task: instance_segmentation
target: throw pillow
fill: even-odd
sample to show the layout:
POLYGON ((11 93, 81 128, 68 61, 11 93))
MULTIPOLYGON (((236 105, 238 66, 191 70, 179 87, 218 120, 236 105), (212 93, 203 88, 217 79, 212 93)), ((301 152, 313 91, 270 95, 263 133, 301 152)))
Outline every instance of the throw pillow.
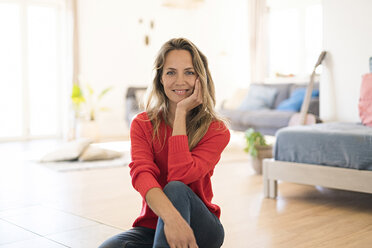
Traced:
POLYGON ((368 73, 370 74, 365 74, 362 79, 362 83, 360 93, 359 106, 358 104, 359 109, 359 113, 361 120, 364 125, 371 126, 372 128, 372 73, 368 73))
POLYGON ((273 107, 274 101, 277 93, 277 89, 264 86, 265 85, 251 85, 248 92, 247 96, 244 99, 238 110, 243 111, 260 110, 265 109, 269 109, 273 107))
MULTIPOLYGON (((282 111, 288 111, 299 112, 300 110, 305 97, 306 89, 307 88, 299 88, 295 90, 294 90, 289 98, 280 103, 276 109, 282 111)), ((319 90, 313 90, 311 97, 313 98, 315 97, 319 97, 319 90)))
POLYGON ((48 153, 39 161, 43 162, 50 162, 65 161, 76 160, 84 150, 88 147, 91 142, 92 144, 92 140, 83 138, 84 139, 80 139, 69 142, 56 149, 55 150, 48 153))
POLYGON ((104 160, 108 160, 118 158, 122 156, 123 154, 119 152, 112 150, 104 149, 96 146, 90 145, 89 145, 87 149, 85 149, 83 153, 79 156, 79 161, 85 161, 104 160))

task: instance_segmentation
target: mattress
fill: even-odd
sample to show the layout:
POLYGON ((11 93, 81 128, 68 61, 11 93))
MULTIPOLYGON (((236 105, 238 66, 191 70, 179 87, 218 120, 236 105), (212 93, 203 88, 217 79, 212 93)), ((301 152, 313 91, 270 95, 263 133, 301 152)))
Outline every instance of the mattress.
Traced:
POLYGON ((361 170, 372 170, 372 127, 365 126, 357 123, 340 123, 325 123, 306 126, 299 126, 287 127, 279 130, 276 135, 276 139, 274 155, 276 160, 283 161, 303 163, 349 168, 361 170))

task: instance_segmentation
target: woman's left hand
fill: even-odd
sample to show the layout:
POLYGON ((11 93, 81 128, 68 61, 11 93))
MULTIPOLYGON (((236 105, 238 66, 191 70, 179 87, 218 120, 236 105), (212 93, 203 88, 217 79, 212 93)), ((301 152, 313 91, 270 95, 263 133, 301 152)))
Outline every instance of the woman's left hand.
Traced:
POLYGON ((197 78, 195 84, 194 90, 192 94, 188 97, 177 103, 177 110, 184 110, 186 114, 187 113, 191 110, 203 103, 203 98, 202 94, 201 85, 199 78, 197 78))

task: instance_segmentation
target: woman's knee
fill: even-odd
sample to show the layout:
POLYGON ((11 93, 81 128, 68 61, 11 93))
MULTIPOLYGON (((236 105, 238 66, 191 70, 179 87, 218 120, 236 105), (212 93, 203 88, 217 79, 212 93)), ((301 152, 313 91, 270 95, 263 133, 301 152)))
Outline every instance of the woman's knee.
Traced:
POLYGON ((187 195, 190 190, 191 190, 187 185, 180 181, 171 181, 165 186, 163 190, 164 192, 172 202, 173 197, 174 198, 176 198, 181 196, 183 198, 187 195))

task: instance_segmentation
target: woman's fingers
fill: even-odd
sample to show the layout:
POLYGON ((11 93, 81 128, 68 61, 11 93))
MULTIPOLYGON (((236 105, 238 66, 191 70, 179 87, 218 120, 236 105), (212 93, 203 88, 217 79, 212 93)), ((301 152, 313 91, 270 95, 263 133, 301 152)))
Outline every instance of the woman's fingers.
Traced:
POLYGON ((202 103, 202 99, 203 99, 202 95, 202 91, 201 84, 199 79, 200 78, 196 79, 195 87, 194 91, 196 99, 196 102, 198 105, 202 103))

